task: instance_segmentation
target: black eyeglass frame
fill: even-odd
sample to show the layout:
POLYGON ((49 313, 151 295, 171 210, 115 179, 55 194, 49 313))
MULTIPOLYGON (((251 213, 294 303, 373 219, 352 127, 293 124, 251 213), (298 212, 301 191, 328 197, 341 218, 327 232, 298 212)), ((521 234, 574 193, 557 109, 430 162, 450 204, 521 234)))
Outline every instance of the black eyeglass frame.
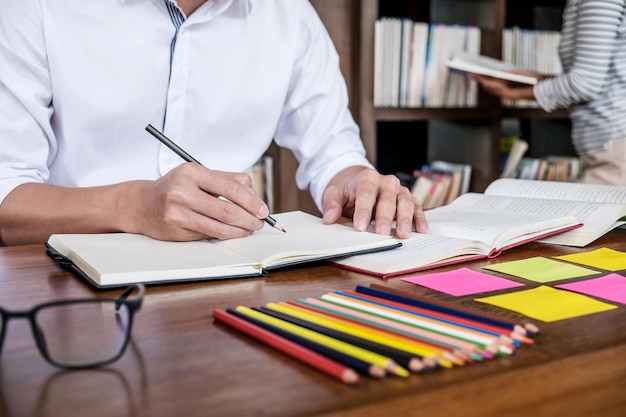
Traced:
POLYGON ((39 351, 46 361, 57 367, 65 369, 79 369, 99 367, 109 364, 117 360, 124 354, 129 342, 133 321, 134 315, 141 307, 145 293, 145 284, 130 284, 118 298, 91 298, 71 299, 48 302, 39 304, 28 310, 20 311, 11 311, 0 307, 0 314, 2 322, 2 327, 0 331, 0 353, 1 355, 6 330, 9 320, 13 318, 27 318, 30 324, 33 336, 39 351), (92 303, 98 303, 102 302, 114 302, 116 311, 124 304, 128 309, 128 325, 126 326, 123 343, 117 354, 110 358, 102 361, 77 365, 59 363, 50 357, 41 332, 38 327, 35 319, 38 312, 43 309, 60 306, 73 304, 92 303), (139 292, 133 299, 127 299, 135 291, 139 292))

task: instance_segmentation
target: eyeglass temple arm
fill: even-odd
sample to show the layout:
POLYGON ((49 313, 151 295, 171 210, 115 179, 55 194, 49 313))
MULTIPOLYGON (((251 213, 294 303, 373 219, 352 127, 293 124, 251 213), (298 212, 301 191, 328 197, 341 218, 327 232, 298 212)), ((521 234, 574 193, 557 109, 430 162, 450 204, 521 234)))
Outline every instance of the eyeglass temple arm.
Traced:
POLYGON ((138 310, 141 306, 143 298, 145 294, 145 285, 140 283, 134 284, 126 288, 125 290, 115 302, 115 307, 117 311, 121 307, 122 303, 125 303, 134 311, 138 310), (137 297, 131 300, 127 300, 130 294, 132 294, 135 290, 139 290, 138 291, 137 297))

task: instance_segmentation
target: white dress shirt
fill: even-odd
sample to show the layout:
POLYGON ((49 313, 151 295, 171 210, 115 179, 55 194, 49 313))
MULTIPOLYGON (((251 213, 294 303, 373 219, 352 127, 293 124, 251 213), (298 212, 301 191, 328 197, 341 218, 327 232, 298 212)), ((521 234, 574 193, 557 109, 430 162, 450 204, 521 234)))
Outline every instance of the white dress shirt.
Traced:
POLYGON ((296 177, 299 188, 309 188, 318 206, 328 181, 341 169, 355 165, 369 166, 357 128, 347 107, 347 89, 339 68, 338 55, 325 28, 308 0, 208 0, 181 24, 177 34, 164 0, 0 0, 0 202, 18 185, 29 182, 41 182, 71 187, 95 186, 137 179, 156 179, 184 161, 144 130, 147 124, 153 124, 205 166, 218 170, 245 172, 257 161, 272 141, 292 150, 300 163, 296 177))

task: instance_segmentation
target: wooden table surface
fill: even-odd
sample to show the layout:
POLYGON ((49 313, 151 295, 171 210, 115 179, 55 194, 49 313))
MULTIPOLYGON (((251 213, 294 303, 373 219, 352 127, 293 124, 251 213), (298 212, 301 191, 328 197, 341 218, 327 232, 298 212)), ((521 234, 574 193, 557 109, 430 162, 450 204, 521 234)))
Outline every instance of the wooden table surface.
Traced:
MULTIPOLYGON (((214 321, 211 317, 212 309, 240 306, 257 306, 274 301, 285 301, 307 296, 319 296, 328 291, 378 283, 458 303, 507 318, 522 318, 515 313, 475 302, 470 297, 453 297, 391 278, 386 281, 323 264, 275 272, 265 279, 245 279, 148 287, 143 306, 135 320, 131 344, 122 358, 106 368, 65 372, 48 364, 39 354, 26 320, 12 320, 8 326, 0 359, 0 416, 268 416, 274 417, 315 416, 554 416, 626 416, 626 305, 610 311, 549 323, 536 322, 544 332, 533 345, 525 345, 510 356, 454 368, 413 375, 407 378, 367 379, 359 386, 345 385, 303 364, 214 321)), ((43 245, 0 248, 0 306, 9 309, 27 309, 38 303, 62 298, 116 296, 120 291, 96 291, 55 264, 46 254, 43 245)), ((546 257, 605 247, 626 251, 626 230, 615 230, 597 242, 582 249, 532 243, 506 252, 492 260, 477 261, 462 265, 475 269, 483 265, 540 255, 546 257)), ((528 281, 521 281, 531 288, 537 285, 528 281)))

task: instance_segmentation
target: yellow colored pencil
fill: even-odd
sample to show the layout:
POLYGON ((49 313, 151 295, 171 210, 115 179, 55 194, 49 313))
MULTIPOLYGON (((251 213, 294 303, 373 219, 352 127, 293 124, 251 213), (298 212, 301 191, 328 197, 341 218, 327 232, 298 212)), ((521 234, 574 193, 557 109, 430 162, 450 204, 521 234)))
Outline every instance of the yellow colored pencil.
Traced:
POLYGON ((426 319, 407 313, 378 305, 361 300, 357 300, 350 297, 346 297, 335 293, 331 293, 322 295, 321 299, 348 307, 385 317, 405 323, 463 339, 483 346, 489 351, 498 351, 499 344, 496 338, 477 333, 470 330, 440 323, 426 319))
POLYGON ((390 332, 381 331, 373 328, 344 320, 338 318, 334 318, 293 305, 282 302, 280 303, 269 303, 266 307, 278 311, 336 330, 358 337, 428 358, 437 358, 438 363, 445 367, 452 367, 452 361, 459 365, 463 365, 464 361, 457 357, 448 355, 449 350, 425 344, 415 339, 400 335, 395 335, 390 332))
POLYGON ((409 375, 409 371, 399 365, 390 358, 350 344, 321 334, 287 322, 243 306, 240 306, 235 309, 241 313, 281 328, 286 331, 293 333, 318 343, 352 356, 380 367, 396 375, 405 377, 409 375))

